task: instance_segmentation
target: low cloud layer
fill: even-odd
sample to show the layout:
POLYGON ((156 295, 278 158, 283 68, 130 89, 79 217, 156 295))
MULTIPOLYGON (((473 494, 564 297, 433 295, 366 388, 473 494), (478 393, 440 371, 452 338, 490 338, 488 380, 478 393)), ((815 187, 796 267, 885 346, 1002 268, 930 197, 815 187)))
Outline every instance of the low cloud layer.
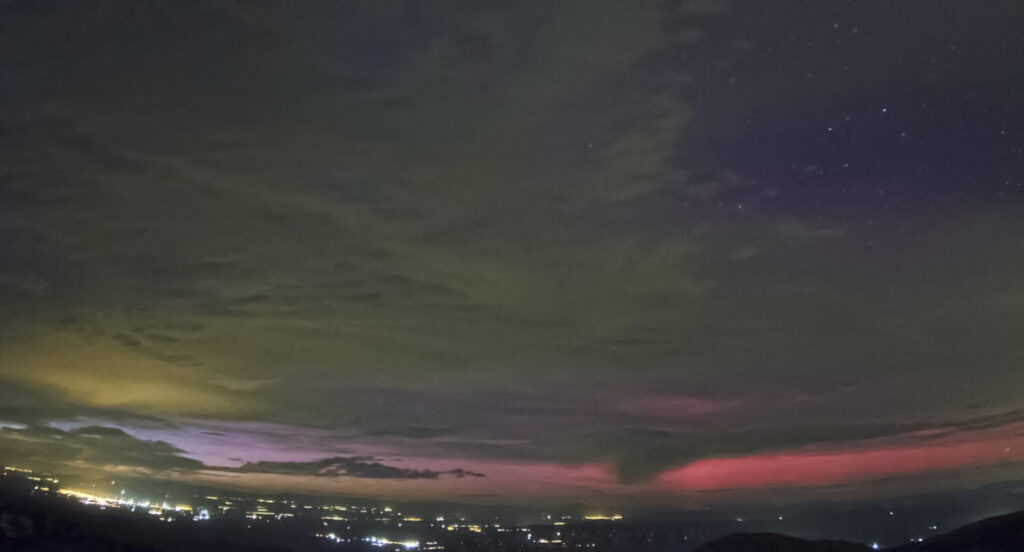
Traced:
POLYGON ((370 457, 334 457, 311 462, 248 462, 236 471, 245 472, 290 475, 313 475, 322 477, 337 476, 344 476, 375 479, 437 479, 441 477, 484 477, 484 475, 458 468, 445 471, 406 469, 383 464, 370 457))

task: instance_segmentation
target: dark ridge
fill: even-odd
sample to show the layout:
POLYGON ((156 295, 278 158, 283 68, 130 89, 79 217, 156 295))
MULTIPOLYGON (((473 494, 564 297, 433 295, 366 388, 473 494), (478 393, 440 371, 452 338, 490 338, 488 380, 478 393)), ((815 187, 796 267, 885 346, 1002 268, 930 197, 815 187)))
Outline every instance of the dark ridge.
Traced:
POLYGON ((927 539, 922 543, 914 543, 894 548, 894 552, 1024 552, 1024 511, 988 518, 965 526, 950 532, 927 539))
MULTIPOLYGON (((912 543, 885 549, 889 552, 1024 552, 1024 511, 985 519, 965 526, 950 532, 938 535, 918 543, 912 543)), ((874 549, 862 544, 845 541, 827 540, 811 541, 774 533, 737 533, 710 542, 697 549, 697 552, 866 552, 874 549)))
POLYGON ((771 533, 737 533, 718 539, 698 548, 697 552, 870 552, 872 549, 862 544, 845 541, 829 540, 810 541, 784 535, 771 533))

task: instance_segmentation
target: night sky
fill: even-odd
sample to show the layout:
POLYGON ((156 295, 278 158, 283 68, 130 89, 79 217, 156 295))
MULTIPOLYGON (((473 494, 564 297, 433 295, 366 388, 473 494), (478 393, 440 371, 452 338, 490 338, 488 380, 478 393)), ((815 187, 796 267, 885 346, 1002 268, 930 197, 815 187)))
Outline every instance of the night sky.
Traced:
POLYGON ((0 11, 0 460, 90 478, 131 477, 258 490, 335 493, 380 499, 691 508, 735 504, 879 501, 930 493, 1020 493, 1024 474, 1024 76, 1024 4, 1016 0, 694 0, 237 2, 230 0, 3 1, 0 11))

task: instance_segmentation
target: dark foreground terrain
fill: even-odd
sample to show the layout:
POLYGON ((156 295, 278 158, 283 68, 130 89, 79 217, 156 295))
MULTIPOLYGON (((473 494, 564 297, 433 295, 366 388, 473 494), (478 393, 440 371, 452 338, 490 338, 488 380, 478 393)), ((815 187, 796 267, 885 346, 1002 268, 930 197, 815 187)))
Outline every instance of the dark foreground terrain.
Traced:
POLYGON ((867 552, 873 549, 862 544, 843 541, 821 540, 811 541, 783 535, 770 533, 736 533, 711 542, 699 548, 697 552, 844 552, 867 552))
MULTIPOLYGON (((9 480, 0 482, 0 552, 193 552, 220 551, 273 552, 417 552, 394 544, 381 548, 362 542, 336 543, 315 538, 311 527, 265 526, 240 520, 199 523, 188 521, 164 522, 154 517, 114 508, 103 510, 50 494, 32 493, 27 481, 9 480)), ((558 544, 525 543, 481 536, 475 539, 456 539, 443 543, 443 552, 539 552, 580 549, 593 551, 640 552, 694 550, 684 545, 681 549, 682 534, 690 534, 690 543, 698 543, 710 537, 687 531, 677 522, 655 526, 618 523, 613 531, 606 526, 596 525, 578 541, 570 539, 558 544)), ((1024 515, 1024 511, 983 520, 920 542, 885 549, 891 552, 1024 552, 1024 515)), ((737 533, 711 541, 697 548, 697 552, 866 552, 874 549, 859 543, 827 540, 811 541, 773 533, 737 533)))
POLYGON ((284 543, 275 542, 276 536, 243 531, 227 526, 216 527, 199 524, 181 523, 166 523, 151 517, 114 509, 100 510, 54 495, 30 496, 21 482, 7 480, 0 483, 0 552, 169 552, 186 551, 190 552, 225 551, 281 552, 303 550, 323 550, 311 537, 302 548, 293 548, 284 543))
POLYGON ((896 548, 893 552, 985 552, 1024 551, 1024 511, 1010 514, 989 518, 965 526, 951 532, 936 536, 921 543, 913 543, 896 548))
MULTIPOLYGON (((1024 511, 978 521, 948 533, 938 535, 917 543, 913 543, 885 549, 890 552, 1024 552, 1024 511)), ((771 533, 740 533, 727 536, 708 543, 699 548, 697 552, 870 552, 872 548, 859 543, 832 540, 812 541, 771 533)))

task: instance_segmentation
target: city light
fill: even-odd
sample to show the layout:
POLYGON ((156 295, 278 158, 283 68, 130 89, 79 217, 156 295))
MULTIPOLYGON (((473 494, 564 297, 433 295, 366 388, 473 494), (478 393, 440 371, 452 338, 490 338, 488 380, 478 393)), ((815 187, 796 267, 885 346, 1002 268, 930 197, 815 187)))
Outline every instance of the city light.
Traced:
MULTIPOLYGON (((624 520, 623 514, 599 512, 576 517, 568 514, 544 514, 530 523, 507 523, 495 517, 486 522, 475 522, 457 514, 434 512, 403 513, 388 507, 362 506, 347 504, 303 504, 295 501, 261 497, 194 495, 191 501, 177 500, 166 494, 157 499, 139 497, 130 489, 117 489, 108 495, 96 489, 58 488, 39 485, 32 487, 35 493, 50 493, 67 498, 90 508, 131 510, 140 516, 162 522, 231 523, 235 520, 249 520, 247 528, 272 524, 287 523, 294 518, 298 524, 286 526, 302 531, 312 522, 323 532, 311 531, 305 534, 339 544, 363 543, 381 551, 436 551, 451 550, 454 543, 477 542, 482 543, 505 542, 511 547, 546 550, 566 548, 601 549, 608 544, 610 526, 593 522, 612 522, 624 520), (396 530, 403 532, 400 537, 389 533, 396 530), (454 518, 459 522, 442 522, 454 518), (433 519, 440 522, 420 523, 433 519)), ((32 481, 58 481, 51 477, 23 469, 9 469, 6 476, 32 481)), ((915 535, 906 535, 913 544, 923 542, 925 538, 915 535)), ((883 548, 877 541, 868 546, 875 551, 883 548)), ((682 541, 692 542, 693 534, 680 536, 682 541)), ((925 527, 935 532, 939 525, 932 523, 925 527)), ((633 524, 616 525, 628 532, 633 524)), ((731 518, 740 522, 744 518, 731 518)), ((771 518, 785 519, 776 515, 771 518)))
POLYGON ((623 517, 617 514, 613 515, 588 515, 583 518, 589 520, 617 521, 623 519, 623 517))
POLYGON ((387 547, 388 545, 395 544, 400 546, 408 550, 419 548, 420 544, 418 541, 406 540, 408 541, 397 541, 399 542, 392 541, 386 538, 374 537, 373 536, 362 539, 375 547, 387 547))

